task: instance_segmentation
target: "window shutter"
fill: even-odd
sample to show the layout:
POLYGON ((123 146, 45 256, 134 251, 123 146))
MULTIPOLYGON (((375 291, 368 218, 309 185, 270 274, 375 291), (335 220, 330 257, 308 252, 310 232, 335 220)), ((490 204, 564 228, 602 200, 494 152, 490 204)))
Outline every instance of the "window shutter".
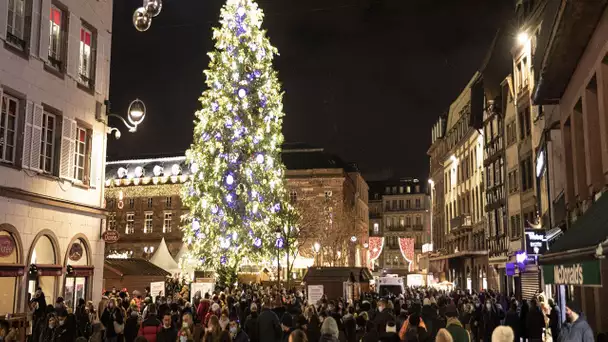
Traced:
POLYGON ((68 75, 72 76, 77 80, 79 80, 79 70, 80 40, 80 35, 81 23, 79 17, 74 14, 75 13, 70 13, 68 24, 69 25, 68 46, 68 62, 67 71, 68 75))
POLYGON ((90 148, 90 186, 94 188, 98 187, 102 183, 101 177, 101 173, 103 170, 102 163, 104 142, 103 141, 104 135, 100 134, 97 132, 93 131, 92 136, 90 148))
POLYGON ((108 58, 110 50, 109 33, 106 31, 98 31, 95 44, 96 48, 93 53, 97 53, 95 57, 91 59, 95 62, 95 91, 99 94, 107 94, 106 83, 106 68, 109 64, 108 58))
POLYGON ((39 54, 40 58, 44 61, 48 61, 49 50, 50 38, 50 20, 51 0, 41 0, 41 4, 40 11, 41 15, 40 26, 39 48, 39 54))
POLYGON ((40 51, 39 52, 41 21, 41 5, 40 1, 32 1, 32 9, 30 29, 29 40, 30 48, 29 46, 30 53, 33 57, 39 55, 40 51))
POLYGON ((0 1, 0 40, 5 40, 6 38, 7 28, 8 6, 8 1, 0 1))
POLYGON ((74 167, 75 149, 76 125, 76 121, 68 117, 64 116, 62 122, 60 161, 59 174, 60 177, 65 179, 72 180, 74 179, 74 167))
POLYGON ((32 121, 31 147, 30 162, 30 169, 37 171, 42 171, 40 167, 40 160, 41 144, 42 134, 43 112, 43 107, 38 104, 33 104, 32 121))
POLYGON ((22 161, 22 167, 25 169, 29 169, 31 165, 31 159, 32 137, 32 123, 33 119, 34 103, 31 101, 27 101, 26 106, 25 120, 23 140, 22 161))

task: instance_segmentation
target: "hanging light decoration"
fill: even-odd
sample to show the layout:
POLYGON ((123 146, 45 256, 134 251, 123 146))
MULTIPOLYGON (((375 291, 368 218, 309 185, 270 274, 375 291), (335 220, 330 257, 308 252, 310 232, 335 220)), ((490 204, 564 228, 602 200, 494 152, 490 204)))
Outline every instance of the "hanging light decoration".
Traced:
POLYGON ((145 8, 141 7, 137 9, 136 9, 133 15, 133 24, 136 29, 141 32, 147 31, 150 27, 151 26, 152 18, 146 11, 145 8))

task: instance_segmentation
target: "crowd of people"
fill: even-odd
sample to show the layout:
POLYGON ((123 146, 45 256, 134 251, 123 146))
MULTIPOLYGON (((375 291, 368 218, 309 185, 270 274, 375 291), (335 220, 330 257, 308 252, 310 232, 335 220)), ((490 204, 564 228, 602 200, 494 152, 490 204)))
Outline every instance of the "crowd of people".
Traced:
MULTIPOLYGON (((43 293, 39 288, 30 301, 31 321, 27 334, 28 341, 33 342, 241 342, 363 342, 393 341, 424 342, 430 341, 452 342, 490 341, 494 342, 535 341, 591 342, 596 339, 584 316, 573 302, 566 306, 567 321, 562 325, 560 311, 553 301, 541 294, 526 302, 490 291, 483 291, 478 293, 458 290, 446 292, 428 288, 408 288, 404 294, 380 296, 372 293, 363 295, 351 302, 339 298, 331 301, 324 297, 316 303, 308 303, 302 291, 242 284, 236 287, 205 294, 196 293, 191 304, 182 291, 175 291, 172 296, 152 296, 148 289, 143 293, 112 290, 105 293, 98 305, 80 300, 74 309, 67 308, 61 297, 48 306, 43 293)), ((0 341, 19 340, 11 327, 3 325, 0 330, 0 341)), ((606 338, 601 333, 596 340, 601 341, 606 338)))

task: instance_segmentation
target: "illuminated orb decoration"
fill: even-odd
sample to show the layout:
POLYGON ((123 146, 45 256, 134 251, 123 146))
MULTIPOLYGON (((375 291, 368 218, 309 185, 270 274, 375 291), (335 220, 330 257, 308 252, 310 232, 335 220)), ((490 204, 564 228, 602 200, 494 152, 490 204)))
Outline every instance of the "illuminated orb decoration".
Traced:
POLYGON ((144 176, 145 172, 145 170, 140 166, 139 166, 135 168, 135 176, 138 178, 140 178, 144 176))
POLYGON ((154 166, 153 171, 154 176, 157 177, 161 176, 164 170, 162 169, 164 168, 159 165, 155 165, 157 166, 154 166))
POLYGON ((141 7, 134 12, 133 17, 133 24, 136 29, 141 32, 147 31, 150 28, 152 20, 151 16, 147 13, 145 8, 141 7))
POLYGON ((152 17, 155 17, 159 15, 162 9, 162 0, 147 0, 144 5, 145 10, 148 15, 152 17))
POLYGON ((182 170, 179 164, 173 164, 171 168, 171 172, 173 176, 178 176, 181 172, 182 170))

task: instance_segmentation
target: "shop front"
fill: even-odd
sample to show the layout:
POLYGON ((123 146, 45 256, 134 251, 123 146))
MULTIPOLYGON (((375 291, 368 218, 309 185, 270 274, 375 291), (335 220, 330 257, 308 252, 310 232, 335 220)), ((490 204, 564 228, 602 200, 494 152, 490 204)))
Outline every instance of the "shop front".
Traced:
POLYGON ((31 298, 35 293, 38 288, 40 288, 45 297, 46 303, 51 305, 56 300, 59 288, 59 279, 63 272, 63 267, 60 261, 58 240, 53 232, 49 230, 43 230, 37 234, 32 243, 29 254, 29 260, 27 288, 27 299, 31 298))
POLYGON ((66 270, 63 291, 63 295, 66 305, 71 308, 77 306, 79 299, 90 300, 91 296, 91 289, 90 282, 93 276, 94 268, 93 269, 90 253, 90 249, 87 238, 83 235, 78 235, 72 239, 68 246, 65 261, 66 270))
POLYGON ((594 332, 603 332, 608 331, 608 288, 603 286, 602 279, 608 279, 608 265, 605 258, 608 251, 608 243, 605 238, 608 234, 608 195, 604 194, 580 217, 576 220, 564 234, 551 245, 550 250, 539 258, 544 284, 549 285, 562 310, 563 316, 565 306, 568 301, 574 301, 582 310, 594 332))
POLYGON ((0 315, 4 316, 8 313, 12 313, 18 311, 19 303, 19 291, 21 282, 24 275, 24 270, 22 246, 20 236, 16 228, 8 224, 0 224, 0 290, 0 315))

